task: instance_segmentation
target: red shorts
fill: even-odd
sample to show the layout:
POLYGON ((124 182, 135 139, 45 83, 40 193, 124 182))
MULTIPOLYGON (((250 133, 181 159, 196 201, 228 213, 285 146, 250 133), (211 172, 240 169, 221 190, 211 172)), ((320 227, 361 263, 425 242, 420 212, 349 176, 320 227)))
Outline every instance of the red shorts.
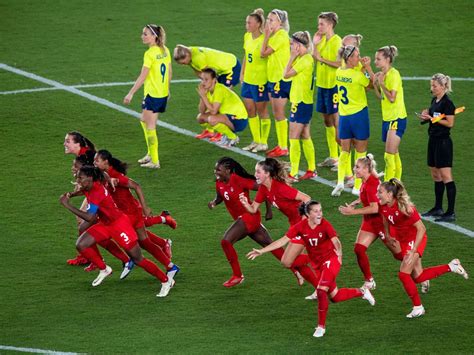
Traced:
MULTIPOLYGON (((408 242, 398 242, 400 243, 402 255, 405 256, 408 252, 408 251, 412 250, 415 242, 415 240, 408 242)), ((425 247, 426 249, 427 239, 427 235, 425 234, 420 244, 416 250, 420 257, 422 257, 425 247)))
POLYGON ((242 215, 238 217, 244 222, 246 229, 249 234, 255 233, 260 228, 261 222, 260 214, 255 214, 245 213, 242 215))
POLYGON ((335 255, 329 259, 320 264, 318 264, 316 272, 320 272, 320 280, 318 286, 322 286, 327 287, 331 290, 335 288, 336 280, 338 274, 340 270, 341 265, 339 262, 338 257, 335 255))
POLYGON ((145 226, 144 222, 144 218, 142 213, 142 209, 140 209, 140 210, 133 214, 127 214, 128 217, 131 223, 135 230, 141 228, 145 226))
POLYGON ((360 229, 362 231, 368 232, 373 234, 379 237, 384 236, 384 226, 378 219, 374 219, 368 220, 363 219, 360 229))
POLYGON ((137 235, 127 216, 124 215, 118 219, 111 224, 106 225, 101 222, 99 222, 88 228, 86 232, 90 234, 96 241, 98 243, 111 238, 115 240, 123 249, 128 250, 132 249, 137 243, 138 239, 137 235))

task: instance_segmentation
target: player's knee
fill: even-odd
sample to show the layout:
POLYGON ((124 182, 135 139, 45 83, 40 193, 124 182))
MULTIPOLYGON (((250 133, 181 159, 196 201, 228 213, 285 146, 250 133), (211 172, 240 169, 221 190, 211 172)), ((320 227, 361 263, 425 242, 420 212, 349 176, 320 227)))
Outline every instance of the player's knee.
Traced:
POLYGON ((292 264, 291 260, 289 260, 283 257, 280 262, 283 267, 287 268, 291 268, 292 264))

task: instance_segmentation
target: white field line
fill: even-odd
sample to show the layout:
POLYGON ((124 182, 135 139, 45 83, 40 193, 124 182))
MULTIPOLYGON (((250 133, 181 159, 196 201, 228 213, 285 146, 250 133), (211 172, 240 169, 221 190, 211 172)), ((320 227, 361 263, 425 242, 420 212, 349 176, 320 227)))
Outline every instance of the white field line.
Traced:
MULTIPOLYGON (((62 84, 56 81, 45 78, 7 65, 3 63, 0 63, 0 69, 5 70, 54 87, 77 95, 85 98, 89 100, 137 118, 141 117, 140 113, 119 105, 113 103, 107 100, 90 94, 73 87, 62 84)), ((462 227, 451 223, 437 223, 431 218, 424 218, 425 220, 442 226, 449 229, 474 238, 474 231, 462 227)), ((195 138, 196 133, 159 120, 156 125, 169 129, 174 132, 195 138)), ((234 152, 258 161, 262 160, 264 158, 260 155, 248 152, 236 147, 226 148, 220 147, 234 152)), ((335 183, 320 177, 311 179, 327 186, 334 187, 335 183)), ((345 191, 350 193, 352 191, 346 188, 345 191)), ((219 147, 216 143, 211 143, 219 147)))
MULTIPOLYGON (((134 82, 110 82, 108 83, 82 84, 76 85, 71 85, 70 87, 81 89, 82 88, 98 88, 102 87, 125 86, 130 86, 134 84, 134 82)), ((17 90, 7 91, 0 92, 0 95, 20 94, 25 93, 30 93, 46 91, 61 90, 57 87, 45 87, 43 88, 37 88, 17 90)), ((432 78, 428 77, 419 77, 416 76, 412 77, 402 77, 403 80, 412 81, 428 81, 432 78)), ((173 83, 192 83, 199 82, 199 79, 177 79, 170 82, 173 83)), ((455 77, 450 79, 453 81, 474 81, 474 78, 466 77, 455 77)))
POLYGON ((76 355, 79 353, 69 352, 63 352, 51 350, 38 349, 32 348, 26 348, 20 347, 8 346, 0 345, 0 350, 14 351, 18 352, 35 353, 49 354, 60 355, 76 355))

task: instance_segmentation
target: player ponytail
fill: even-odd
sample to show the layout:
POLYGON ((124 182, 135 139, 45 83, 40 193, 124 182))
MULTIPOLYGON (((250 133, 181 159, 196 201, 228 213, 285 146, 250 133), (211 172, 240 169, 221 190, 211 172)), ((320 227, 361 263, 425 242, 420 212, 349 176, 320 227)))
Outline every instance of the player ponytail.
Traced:
POLYGON ((166 34, 164 29, 162 26, 153 24, 147 24, 146 26, 152 33, 156 38, 155 39, 156 44, 163 49, 164 49, 165 44, 166 40, 166 34))
POLYGON ((277 9, 273 9, 270 13, 276 16, 280 22, 280 24, 281 28, 288 32, 289 32, 290 29, 288 15, 287 11, 277 9))
POLYGON ((296 32, 291 36, 292 40, 293 40, 301 44, 307 49, 308 53, 312 53, 313 49, 313 44, 310 33, 307 31, 299 31, 297 32, 296 32))
POLYGON ((309 200, 311 201, 301 203, 298 208, 299 213, 301 216, 305 216, 308 217, 311 210, 311 207, 314 205, 320 205, 320 202, 313 200, 309 200))
POLYGON ((431 80, 435 81, 445 89, 445 93, 449 93, 452 92, 451 79, 450 77, 441 73, 437 73, 432 76, 431 80))
POLYGON ((369 153, 364 157, 362 157, 357 160, 357 162, 358 162, 368 169, 368 172, 373 175, 378 176, 376 169, 377 165, 376 160, 375 162, 373 154, 369 153))
POLYGON ((289 164, 278 160, 273 158, 267 158, 257 163, 258 167, 259 166, 266 172, 270 175, 271 178, 289 185, 291 181, 288 177, 287 171, 289 167, 289 164))
POLYGON ((82 174, 88 177, 92 177, 93 181, 97 181, 104 182, 106 181, 105 176, 101 170, 96 167, 88 165, 85 165, 80 168, 78 174, 82 174))
POLYGON ((177 44, 175 48, 173 53, 173 57, 176 62, 179 62, 184 59, 189 55, 190 57, 191 53, 191 50, 187 47, 183 45, 179 44, 177 44))
POLYGON ((239 176, 247 179, 256 180, 255 176, 254 176, 247 172, 243 166, 235 160, 229 157, 222 157, 217 161, 216 165, 221 166, 230 171, 230 173, 234 173, 239 176))
POLYGON ((396 46, 392 45, 388 46, 385 46, 378 49, 377 52, 381 53, 384 57, 384 58, 388 58, 390 61, 390 63, 393 63, 394 59, 398 54, 398 50, 396 46))
POLYGON ((127 169, 128 169, 128 165, 120 160, 112 156, 112 154, 107 150, 99 150, 96 155, 100 157, 103 160, 107 161, 110 166, 117 171, 122 174, 126 175, 127 169))
POLYGON ((395 178, 391 178, 390 180, 382 183, 381 185, 387 192, 392 194, 393 198, 397 200, 398 205, 398 209, 404 214, 408 216, 411 215, 413 208, 413 204, 403 184, 399 180, 395 178))
POLYGON ((260 32, 263 32, 264 27, 265 23, 264 10, 260 8, 259 8, 257 9, 256 9, 251 13, 247 16, 253 17, 259 24, 259 28, 260 32))
POLYGON ((363 37, 361 34, 351 34, 347 35, 343 38, 342 43, 345 45, 351 45, 355 46, 359 48, 363 37))
POLYGON ((327 21, 332 24, 332 25, 333 30, 336 26, 338 22, 338 15, 334 12, 322 12, 318 17, 318 19, 323 19, 327 21))

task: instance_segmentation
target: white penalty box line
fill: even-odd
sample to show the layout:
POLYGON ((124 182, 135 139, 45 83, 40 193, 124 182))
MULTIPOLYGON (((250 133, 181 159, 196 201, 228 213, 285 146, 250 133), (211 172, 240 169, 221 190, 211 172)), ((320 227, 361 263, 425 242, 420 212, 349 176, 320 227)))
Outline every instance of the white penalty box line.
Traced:
MULTIPOLYGON (((140 113, 119 105, 113 103, 107 100, 80 90, 76 87, 64 85, 56 81, 39 76, 33 73, 27 72, 10 66, 0 62, 0 69, 46 84, 57 90, 63 90, 82 97, 110 108, 134 117, 140 119, 141 115, 140 113)), ((439 222, 435 222, 432 217, 424 218, 423 219, 430 222, 465 235, 474 238, 474 231, 465 228, 452 223, 439 222)), ((156 124, 159 126, 183 135, 194 138, 196 133, 160 120, 156 124)), ((225 148, 236 153, 258 161, 262 160, 262 156, 257 154, 251 153, 235 147, 225 148)), ((320 177, 316 177, 311 179, 329 187, 334 187, 335 183, 320 177)), ((351 192, 351 190, 346 188, 345 192, 351 192)), ((192 83, 198 79, 192 79, 192 83)), ((210 143, 219 147, 221 147, 214 143, 210 143)), ((81 87, 91 87, 90 85, 86 86, 81 87)), ((96 86, 100 84, 92 84, 96 86)))

